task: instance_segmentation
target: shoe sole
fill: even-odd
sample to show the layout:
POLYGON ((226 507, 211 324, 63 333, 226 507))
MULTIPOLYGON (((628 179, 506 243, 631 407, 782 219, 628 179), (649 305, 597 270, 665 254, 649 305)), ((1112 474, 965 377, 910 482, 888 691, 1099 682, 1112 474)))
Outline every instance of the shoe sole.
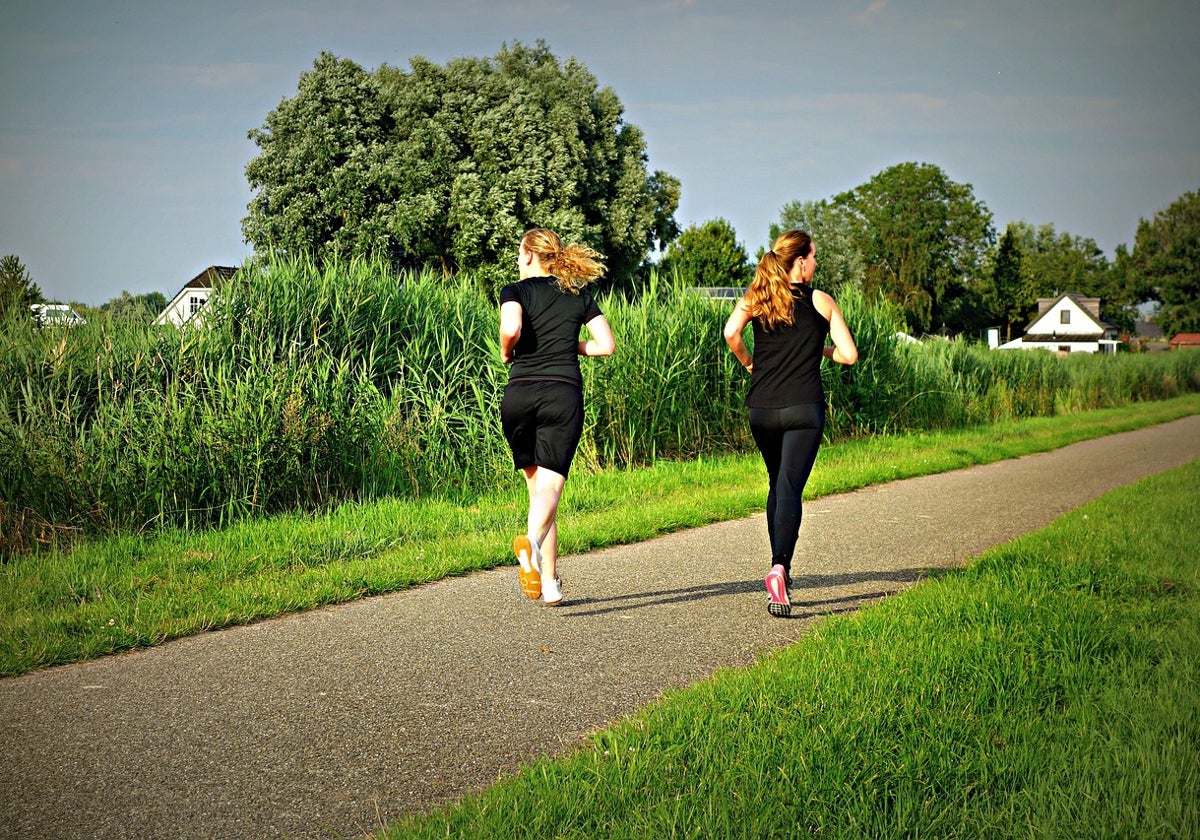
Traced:
POLYGON ((531 600, 536 600, 540 598, 542 593, 542 585, 540 571, 535 567, 533 562, 534 554, 532 544, 527 536, 522 535, 515 538, 513 544, 513 550, 519 564, 519 582, 522 593, 531 600))
POLYGON ((765 577, 765 585, 769 596, 768 613, 775 617, 789 617, 791 610, 785 579, 782 575, 772 572, 765 577))

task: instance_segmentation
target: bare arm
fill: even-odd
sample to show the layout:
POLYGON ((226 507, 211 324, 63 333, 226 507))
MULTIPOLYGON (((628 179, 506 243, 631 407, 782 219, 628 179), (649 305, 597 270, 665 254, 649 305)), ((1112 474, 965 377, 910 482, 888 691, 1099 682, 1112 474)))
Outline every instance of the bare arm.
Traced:
POLYGON ((590 339, 579 341, 577 351, 578 355, 588 357, 611 356, 615 351, 615 340, 612 334, 610 326, 603 315, 599 315, 588 321, 585 325, 591 335, 590 339))
POLYGON ((820 314, 828 320, 830 327, 830 336, 833 343, 832 347, 826 346, 823 352, 824 356, 832 361, 846 365, 854 365, 859 357, 856 345, 839 307, 831 296, 821 290, 815 290, 813 296, 814 305, 820 314))
POLYGON ((727 321, 723 331, 724 338, 729 348, 739 362, 749 371, 753 372, 753 357, 746 345, 743 336, 743 332, 750 320, 749 311, 744 298, 738 301, 733 312, 727 321))
POLYGON ((505 364, 511 364, 513 360, 513 352, 520 336, 522 327, 523 311, 520 303, 513 301, 506 301, 501 305, 500 314, 499 340, 501 361, 505 364))

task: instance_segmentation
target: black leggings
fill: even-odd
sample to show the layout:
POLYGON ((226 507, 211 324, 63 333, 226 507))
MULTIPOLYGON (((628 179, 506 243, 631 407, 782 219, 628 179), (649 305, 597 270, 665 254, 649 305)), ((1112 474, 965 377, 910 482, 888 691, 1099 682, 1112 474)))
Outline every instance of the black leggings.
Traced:
POLYGON ((802 521, 802 494, 814 464, 822 437, 825 420, 825 404, 811 403, 775 409, 750 408, 749 418, 752 434, 765 463, 769 478, 769 490, 766 509, 768 531, 772 553, 772 564, 781 564, 789 572, 802 521))

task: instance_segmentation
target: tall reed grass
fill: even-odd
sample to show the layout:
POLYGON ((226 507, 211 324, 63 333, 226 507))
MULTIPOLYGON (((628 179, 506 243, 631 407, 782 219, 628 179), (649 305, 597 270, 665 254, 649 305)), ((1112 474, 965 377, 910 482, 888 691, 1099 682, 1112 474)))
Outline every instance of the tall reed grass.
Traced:
MULTIPOLYGON (((42 330, 16 316, 0 326, 0 555, 27 551, 79 535, 149 530, 163 526, 209 527, 276 512, 325 509, 338 502, 383 497, 468 496, 513 482, 511 462, 497 414, 507 372, 497 357, 498 312, 474 277, 427 274, 397 276, 378 263, 345 261, 319 269, 303 259, 249 264, 212 299, 202 324, 177 328, 114 323, 42 330)), ((1047 353, 997 352, 963 342, 897 343, 899 317, 884 305, 847 290, 839 299, 861 351, 855 367, 826 366, 830 438, 944 428, 1168 397, 1200 389, 1200 353, 1058 359, 1047 353)), ((615 357, 583 361, 587 417, 578 469, 621 468, 752 448, 741 402, 749 379, 725 348, 720 332, 732 306, 655 277, 638 300, 610 296, 600 301, 619 342, 615 357)))

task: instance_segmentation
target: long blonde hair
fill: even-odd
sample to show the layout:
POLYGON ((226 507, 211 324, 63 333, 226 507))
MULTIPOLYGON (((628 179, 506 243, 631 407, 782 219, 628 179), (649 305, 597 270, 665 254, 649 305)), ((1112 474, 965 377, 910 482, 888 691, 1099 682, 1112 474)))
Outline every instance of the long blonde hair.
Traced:
POLYGON ((551 273, 561 290, 578 295, 582 288, 603 276, 606 266, 601 262, 603 255, 589 247, 574 243, 564 246, 557 234, 552 231, 538 228, 525 232, 521 242, 525 249, 536 256, 543 267, 551 273))
POLYGON ((790 325, 793 321, 793 290, 788 275, 796 259, 809 256, 813 248, 811 236, 803 230, 789 230, 776 238, 771 248, 761 258, 756 269, 754 278, 745 295, 749 314, 760 321, 768 331, 782 325, 790 325))

